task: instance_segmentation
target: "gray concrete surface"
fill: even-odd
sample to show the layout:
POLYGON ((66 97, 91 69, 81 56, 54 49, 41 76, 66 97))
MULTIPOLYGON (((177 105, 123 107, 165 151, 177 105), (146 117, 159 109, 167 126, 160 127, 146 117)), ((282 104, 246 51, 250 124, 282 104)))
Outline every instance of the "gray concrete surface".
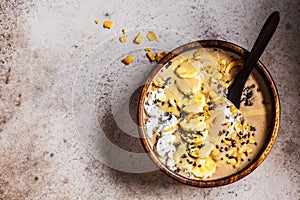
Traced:
POLYGON ((300 194, 299 167, 299 121, 300 81, 299 71, 299 31, 300 8, 298 1, 269 1, 265 0, 243 1, 180 1, 136 0, 128 1, 86 0, 14 1, 2 0, 0 4, 0 153, 0 199, 243 199, 299 199, 300 194), (143 48, 150 45, 156 51, 171 50, 179 45, 189 41, 201 39, 221 39, 236 43, 246 48, 250 49, 265 19, 274 10, 280 10, 281 20, 279 27, 261 59, 268 68, 276 83, 280 96, 282 109, 281 126, 276 143, 270 154, 263 164, 247 177, 233 184, 217 188, 195 188, 178 183, 156 169, 145 155, 139 139, 135 138, 134 110, 127 110, 128 102, 133 108, 136 101, 137 91, 130 101, 131 94, 138 88, 151 69, 149 62, 145 59, 143 48), (138 31, 145 33, 149 30, 155 30, 161 39, 160 43, 143 41, 141 45, 131 43, 138 31), (134 55, 135 61, 132 65, 124 66, 118 61, 130 52, 134 55), (123 45, 117 41, 122 28, 127 28, 129 41, 123 45), (110 31, 101 27, 102 21, 112 19, 116 23, 110 31), (98 26, 94 22, 97 17, 101 21, 98 26), (123 132, 132 133, 131 137, 123 132))

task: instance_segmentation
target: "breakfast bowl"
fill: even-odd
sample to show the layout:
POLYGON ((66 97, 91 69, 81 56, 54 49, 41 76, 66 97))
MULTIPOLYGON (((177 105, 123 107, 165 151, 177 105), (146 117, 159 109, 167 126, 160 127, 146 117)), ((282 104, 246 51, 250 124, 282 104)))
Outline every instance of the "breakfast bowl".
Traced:
POLYGON ((179 47, 169 53, 156 65, 143 86, 138 105, 138 123, 141 140, 145 150, 156 165, 169 176, 185 184, 200 187, 214 187, 229 184, 239 180, 248 175, 262 163, 269 153, 274 144, 279 127, 280 115, 280 104, 277 89, 271 76, 262 62, 258 61, 244 87, 240 103, 240 109, 236 108, 226 97, 228 90, 244 64, 249 52, 240 46, 225 41, 215 40, 202 40, 189 43, 179 47))

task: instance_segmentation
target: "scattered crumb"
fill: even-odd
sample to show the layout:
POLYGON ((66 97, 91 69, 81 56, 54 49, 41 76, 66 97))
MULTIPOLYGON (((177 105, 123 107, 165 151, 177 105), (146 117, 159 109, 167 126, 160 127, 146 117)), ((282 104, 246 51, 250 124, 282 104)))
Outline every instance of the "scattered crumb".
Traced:
POLYGON ((130 55, 128 56, 121 61, 126 65, 128 65, 132 63, 133 59, 132 55, 130 55))
POLYGON ((145 49, 146 53, 146 57, 148 58, 150 62, 155 61, 159 62, 159 61, 168 53, 164 51, 159 53, 156 53, 154 57, 154 54, 149 51, 152 50, 148 47, 146 48, 145 49))
POLYGON ((136 44, 140 44, 142 40, 143 36, 143 34, 139 33, 138 34, 135 39, 134 41, 136 44))
POLYGON ((128 30, 124 28, 122 30, 123 34, 127 34, 128 32, 128 30))
POLYGON ((126 36, 124 35, 119 37, 119 41, 122 43, 125 43, 127 40, 126 36))
POLYGON ((162 53, 157 53, 155 57, 155 59, 158 63, 167 53, 168 52, 160 52, 162 53))
MULTIPOLYGON (((146 47, 145 50, 147 52, 146 55, 150 62, 155 61, 159 62, 167 53, 165 52, 158 53, 155 55, 149 51, 151 51, 151 49, 150 47, 146 47)), ((151 31, 150 30, 147 34, 147 39, 150 41, 158 41, 159 43, 159 39, 157 36, 155 32, 151 31)), ((124 28, 123 27, 122 32, 124 35, 120 35, 119 40, 122 44, 123 43, 127 42, 127 38, 125 34, 129 33, 128 32, 128 30, 124 28)), ((134 56, 130 55, 123 59, 122 58, 122 62, 126 65, 128 65, 132 63, 133 61, 133 57, 134 56)), ((111 21, 107 20, 109 21, 104 21, 103 26, 103 28, 111 29, 113 27, 114 23, 115 22, 111 21)), ((134 40, 134 43, 139 44, 141 43, 144 36, 143 35, 143 34, 139 32, 134 40)), ((95 19, 95 23, 99 25, 100 21, 99 19, 95 19)), ((154 24, 154 26, 157 26, 157 24, 154 24)))
POLYGON ((111 29, 113 27, 114 23, 113 21, 106 21, 103 23, 103 27, 109 29, 111 29))
POLYGON ((64 178, 62 182, 65 184, 66 184, 70 181, 69 180, 66 176, 66 178, 64 178))
POLYGON ((152 52, 147 52, 146 55, 148 57, 151 62, 155 60, 155 58, 154 54, 150 53, 152 52))
POLYGON ((151 41, 159 41, 157 37, 155 32, 151 31, 149 31, 147 35, 148 40, 151 41))

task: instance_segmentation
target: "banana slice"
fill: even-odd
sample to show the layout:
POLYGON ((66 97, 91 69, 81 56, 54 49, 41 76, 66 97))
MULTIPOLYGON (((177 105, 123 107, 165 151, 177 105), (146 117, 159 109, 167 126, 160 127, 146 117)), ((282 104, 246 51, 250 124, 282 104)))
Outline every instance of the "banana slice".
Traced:
POLYGON ((182 79, 178 79, 176 83, 176 87, 177 86, 179 91, 185 95, 190 95, 190 94, 199 92, 201 88, 202 80, 201 82, 200 77, 196 77, 194 78, 182 79))
POLYGON ((165 98, 161 104, 160 103, 159 108, 165 112, 170 112, 176 116, 179 117, 180 115, 180 109, 179 111, 181 104, 177 102, 181 102, 177 99, 180 99, 181 98, 177 89, 177 93, 173 88, 168 88, 164 90, 163 95, 165 98))
POLYGON ((230 72, 232 69, 233 68, 237 66, 242 67, 244 65, 245 61, 242 59, 238 59, 240 60, 235 60, 229 63, 226 68, 225 70, 225 74, 230 74, 230 72))
POLYGON ((166 100, 167 102, 171 100, 175 101, 178 106, 181 107, 182 105, 181 100, 184 96, 176 87, 175 85, 171 85, 170 87, 165 89, 164 92, 164 96, 165 94, 166 100))
POLYGON ((195 159, 199 158, 199 152, 200 152, 199 148, 195 146, 195 147, 189 150, 188 153, 189 156, 195 159))
MULTIPOLYGON (((190 58, 186 60, 199 70, 202 68, 202 64, 200 60, 192 58, 190 58)), ((200 73, 199 75, 201 75, 200 73)))
POLYGON ((212 143, 216 143, 218 140, 220 136, 219 135, 219 131, 225 128, 222 125, 226 120, 225 116, 232 116, 229 114, 231 114, 229 110, 226 105, 223 105, 216 108, 216 109, 211 111, 211 117, 207 120, 209 125, 209 131, 208 129, 209 134, 208 141, 212 143))
POLYGON ((183 111, 187 113, 198 113, 202 111, 203 110, 203 106, 202 108, 201 103, 196 102, 192 104, 190 104, 188 105, 183 108, 183 111))
POLYGON ((159 106, 160 110, 163 110, 164 112, 168 112, 173 114, 174 115, 178 117, 180 116, 180 111, 177 106, 173 106, 168 102, 162 102, 159 106))
POLYGON ((199 133, 194 133, 184 132, 180 134, 180 135, 182 139, 183 140, 187 143, 189 143, 187 144, 193 143, 197 146, 203 143, 204 143, 204 141, 208 134, 208 131, 206 130, 199 133))
POLYGON ((202 131, 206 130, 207 126, 206 128, 205 116, 204 115, 194 114, 190 113, 189 115, 182 120, 179 124, 182 129, 189 132, 202 131))
POLYGON ((193 144, 194 144, 190 150, 188 151, 188 155, 193 158, 199 158, 203 159, 208 157, 211 153, 214 147, 215 146, 211 143, 207 142, 203 143, 194 143, 196 144, 192 143, 193 144))
POLYGON ((196 161, 197 165, 193 167, 192 168, 191 172, 197 177, 202 178, 206 178, 212 176, 212 175, 216 170, 216 162, 210 157, 205 158, 207 159, 200 159, 196 161))
POLYGON ((197 67, 196 67, 191 63, 187 61, 189 60, 187 60, 183 62, 176 67, 175 72, 180 78, 191 78, 195 77, 198 73, 198 71, 197 67))
POLYGON ((198 93, 191 99, 188 99, 187 104, 184 105, 186 106, 182 108, 183 111, 187 113, 198 113, 202 111, 204 106, 206 105, 206 99, 205 95, 198 93))
POLYGON ((200 158, 204 158, 208 157, 211 153, 214 147, 214 146, 213 144, 209 142, 205 142, 204 146, 203 147, 199 149, 199 152, 198 157, 200 158))
POLYGON ((194 137, 192 133, 184 132, 183 131, 180 135, 183 141, 189 144, 190 143, 192 143, 194 139, 194 137))
POLYGON ((173 156, 173 158, 175 163, 178 164, 182 158, 182 155, 186 153, 186 147, 184 143, 181 143, 177 148, 173 156))

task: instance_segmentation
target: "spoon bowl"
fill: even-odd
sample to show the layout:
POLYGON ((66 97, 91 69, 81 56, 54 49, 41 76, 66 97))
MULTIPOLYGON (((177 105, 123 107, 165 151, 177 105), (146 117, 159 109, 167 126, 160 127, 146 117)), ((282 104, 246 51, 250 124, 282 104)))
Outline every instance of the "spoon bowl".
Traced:
POLYGON ((270 40, 274 33, 279 23, 280 16, 278 11, 274 11, 267 19, 256 40, 248 57, 247 57, 245 65, 239 73, 231 87, 229 89, 227 97, 238 109, 240 106, 240 102, 242 91, 244 87, 245 83, 249 76, 256 63, 259 59, 270 40))

